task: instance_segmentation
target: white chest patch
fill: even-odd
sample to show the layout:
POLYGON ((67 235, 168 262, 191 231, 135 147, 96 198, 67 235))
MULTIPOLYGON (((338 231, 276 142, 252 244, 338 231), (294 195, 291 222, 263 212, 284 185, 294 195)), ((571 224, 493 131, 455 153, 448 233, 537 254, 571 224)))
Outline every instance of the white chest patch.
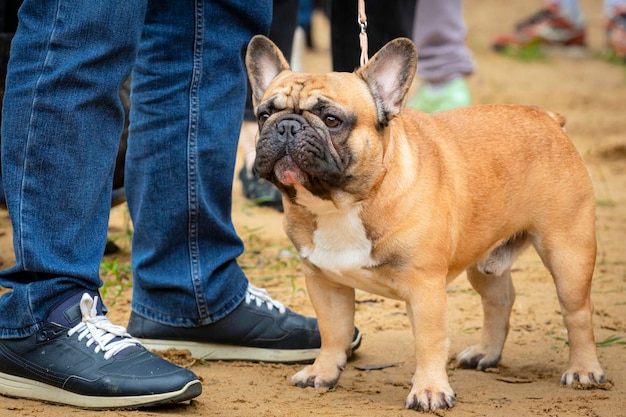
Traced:
POLYGON ((332 272, 340 275, 376 265, 376 262, 371 258, 372 242, 367 238, 365 229, 359 216, 360 208, 354 206, 346 210, 329 210, 317 216, 317 228, 313 235, 314 248, 302 247, 300 254, 302 258, 306 258, 320 269, 332 272))

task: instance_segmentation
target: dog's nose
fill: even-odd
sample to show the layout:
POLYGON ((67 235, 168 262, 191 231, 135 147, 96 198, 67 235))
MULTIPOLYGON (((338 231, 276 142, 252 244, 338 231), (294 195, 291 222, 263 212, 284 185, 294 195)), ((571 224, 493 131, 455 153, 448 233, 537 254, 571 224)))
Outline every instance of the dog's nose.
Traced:
POLYGON ((295 136, 296 134, 302 130, 302 124, 300 121, 292 119, 285 119, 280 121, 277 126, 277 130, 278 134, 286 140, 290 138, 295 136))

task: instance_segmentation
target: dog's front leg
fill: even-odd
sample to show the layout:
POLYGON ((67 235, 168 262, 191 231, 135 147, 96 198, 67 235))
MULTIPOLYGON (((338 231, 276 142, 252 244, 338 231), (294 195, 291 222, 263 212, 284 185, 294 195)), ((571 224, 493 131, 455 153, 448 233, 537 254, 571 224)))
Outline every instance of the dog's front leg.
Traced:
POLYGON ((355 292, 353 288, 339 285, 329 281, 316 271, 305 271, 307 288, 311 301, 316 313, 321 336, 321 348, 318 356, 313 364, 304 368, 292 377, 292 384, 301 387, 334 387, 347 363, 347 359, 351 353, 351 343, 354 336, 354 316, 355 292))
POLYGON ((418 410, 431 410, 451 408, 455 402, 455 394, 448 382, 447 369, 448 350, 449 344, 447 332, 446 281, 444 277, 421 278, 415 282, 414 286, 411 290, 411 297, 407 304, 407 311, 412 325, 415 342, 416 370, 414 375, 412 388, 406 400, 406 408, 418 410))

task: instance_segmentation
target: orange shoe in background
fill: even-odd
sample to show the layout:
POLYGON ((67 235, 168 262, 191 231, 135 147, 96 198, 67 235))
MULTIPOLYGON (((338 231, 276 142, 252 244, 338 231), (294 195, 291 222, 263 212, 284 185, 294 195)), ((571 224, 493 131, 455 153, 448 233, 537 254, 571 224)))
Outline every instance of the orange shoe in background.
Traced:
POLYGON ((626 7, 617 7, 615 13, 611 19, 607 22, 606 37, 608 49, 612 57, 622 61, 622 62, 626 63, 626 7))
POLYGON ((501 35, 495 38, 492 44, 492 48, 497 51, 503 51, 510 47, 520 48, 538 43, 547 45, 566 46, 586 46, 584 25, 576 24, 560 14, 559 9, 557 4, 548 4, 548 6, 516 24, 514 32, 510 34, 501 35))

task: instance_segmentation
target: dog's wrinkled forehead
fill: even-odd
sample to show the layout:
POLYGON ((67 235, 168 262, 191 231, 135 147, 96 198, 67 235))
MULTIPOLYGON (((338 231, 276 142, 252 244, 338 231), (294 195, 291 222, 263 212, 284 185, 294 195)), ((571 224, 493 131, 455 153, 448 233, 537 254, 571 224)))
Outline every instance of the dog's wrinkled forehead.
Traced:
POLYGON ((335 77, 324 75, 315 75, 286 71, 274 79, 266 92, 263 102, 265 105, 269 105, 278 111, 285 110, 300 113, 303 111, 311 111, 315 110, 326 103, 333 103, 336 105, 341 105, 342 101, 341 89, 337 87, 338 81, 335 77))

